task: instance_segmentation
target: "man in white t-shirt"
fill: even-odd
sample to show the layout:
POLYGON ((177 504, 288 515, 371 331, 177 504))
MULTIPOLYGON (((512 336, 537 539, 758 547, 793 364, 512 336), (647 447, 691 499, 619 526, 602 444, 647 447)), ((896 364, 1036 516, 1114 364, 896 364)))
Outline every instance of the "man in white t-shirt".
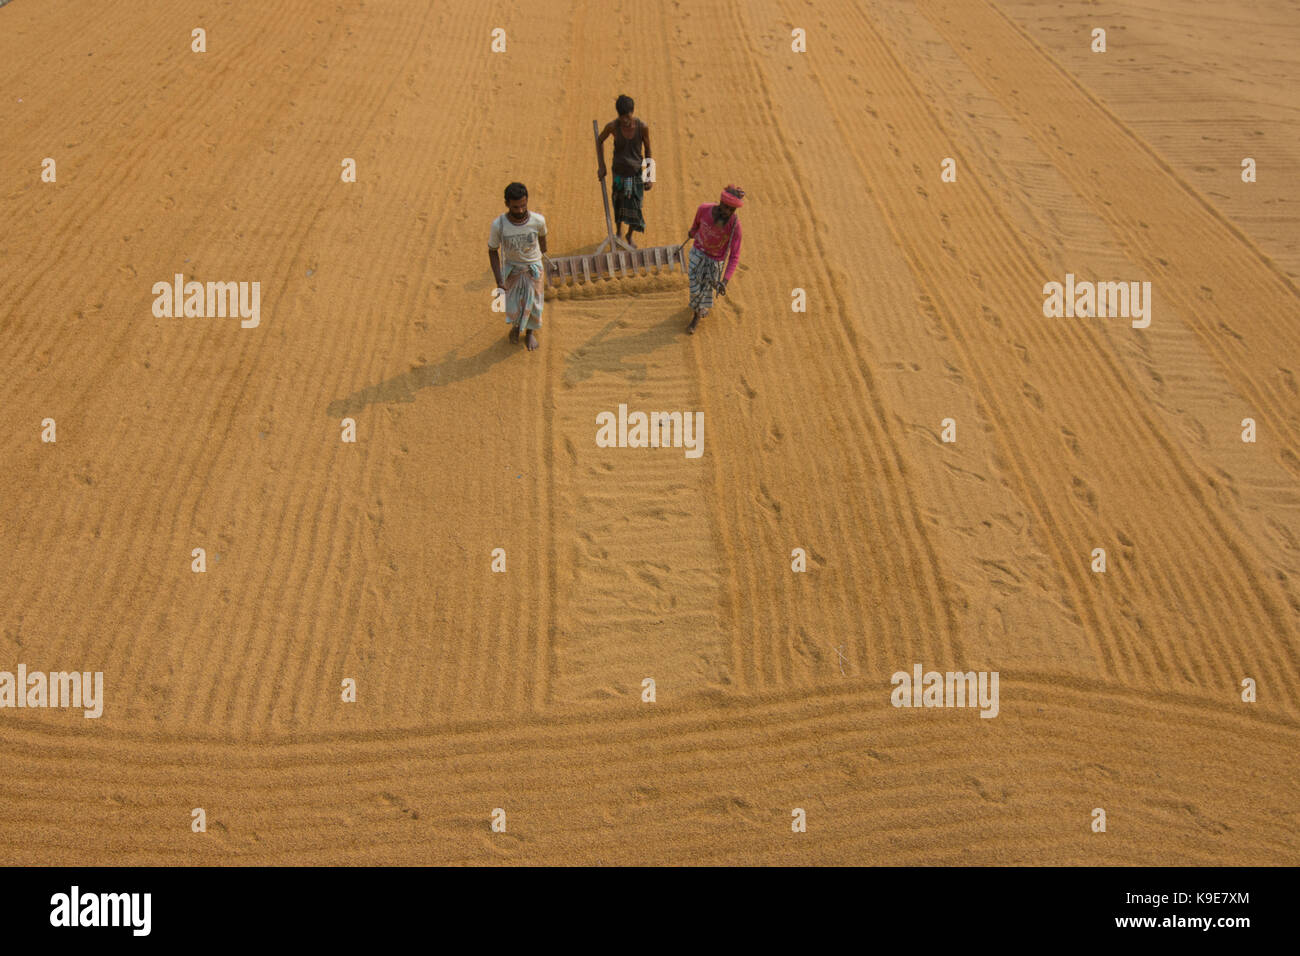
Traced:
POLYGON ((536 333, 540 330, 544 300, 543 256, 547 250, 547 229, 544 217, 527 209, 528 192, 523 183, 513 182, 505 188, 505 199, 508 211, 492 221, 489 242, 489 259, 498 288, 504 291, 506 298, 506 321, 511 324, 510 342, 518 344, 521 331, 526 331, 526 344, 529 351, 536 350, 540 345, 536 333))

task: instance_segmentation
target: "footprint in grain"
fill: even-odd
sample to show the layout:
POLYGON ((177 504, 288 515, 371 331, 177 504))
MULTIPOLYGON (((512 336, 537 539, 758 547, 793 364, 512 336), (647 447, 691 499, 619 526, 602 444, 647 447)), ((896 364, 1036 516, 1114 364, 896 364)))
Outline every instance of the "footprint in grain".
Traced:
POLYGON ((966 782, 968 786, 975 790, 984 801, 995 803, 1006 803, 1010 795, 1008 788, 988 785, 974 777, 969 777, 966 782))
POLYGON ((737 795, 720 794, 709 798, 693 806, 691 816, 717 823, 726 823, 738 820, 753 825, 757 823, 755 806, 745 799, 737 795))
POLYGON ((982 483, 987 481, 985 476, 973 471, 959 467, 945 460, 944 465, 947 470, 960 478, 978 481, 982 483))
POLYGON ((591 532, 586 531, 582 531, 579 536, 588 543, 584 549, 587 556, 591 559, 597 561, 605 561, 609 556, 609 552, 595 541, 594 537, 591 532))
POLYGON ((1098 498, 1091 486, 1082 478, 1075 475, 1072 479, 1072 491, 1075 497, 1085 505, 1094 515, 1098 510, 1098 498))
POLYGON ((382 809, 388 810, 413 820, 419 820, 419 813, 409 807, 403 799, 398 796, 388 792, 383 792, 374 798, 374 803, 382 809))
POLYGON ((505 857, 514 857, 522 850, 524 841, 516 835, 508 832, 500 833, 490 832, 481 838, 482 844, 487 851, 495 855, 505 857))
POLYGON ((1209 434, 1207 428, 1200 422, 1195 419, 1188 419, 1184 424, 1184 432, 1190 436, 1194 443, 1203 448, 1209 446, 1209 434))
POLYGON ((655 591, 664 591, 664 580, 671 572, 671 568, 666 565, 649 562, 638 562, 629 569, 630 574, 641 581, 649 588, 655 591))
POLYGON ((659 790, 651 784, 641 784, 631 789, 628 794, 631 800, 641 805, 644 805, 659 798, 660 794, 659 790))

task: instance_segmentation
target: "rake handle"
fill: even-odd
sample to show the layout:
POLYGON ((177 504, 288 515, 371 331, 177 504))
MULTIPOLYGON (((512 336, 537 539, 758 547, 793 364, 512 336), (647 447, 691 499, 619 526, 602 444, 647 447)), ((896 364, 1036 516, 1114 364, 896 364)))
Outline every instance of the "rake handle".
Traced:
MULTIPOLYGON (((614 241, 614 234, 609 196, 605 186, 605 180, 602 174, 599 179, 607 227, 607 238, 612 247, 614 241)), ((598 154, 602 153, 599 138, 599 128, 597 120, 593 120, 593 133, 598 154)), ((603 167, 603 155, 601 155, 601 164, 603 167)))

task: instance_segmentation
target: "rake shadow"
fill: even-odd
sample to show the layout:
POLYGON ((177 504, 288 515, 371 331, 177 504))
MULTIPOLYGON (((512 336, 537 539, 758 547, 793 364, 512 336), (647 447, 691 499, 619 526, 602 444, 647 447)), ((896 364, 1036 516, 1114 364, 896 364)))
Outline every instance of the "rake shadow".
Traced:
POLYGON ((629 334, 617 334, 618 330, 627 328, 629 324, 620 317, 606 323, 601 330, 565 357, 564 386, 570 387, 585 381, 599 371, 624 376, 631 382, 645 381, 647 367, 645 362, 628 361, 638 356, 647 356, 680 340, 691 313, 689 308, 682 308, 651 327, 629 334))

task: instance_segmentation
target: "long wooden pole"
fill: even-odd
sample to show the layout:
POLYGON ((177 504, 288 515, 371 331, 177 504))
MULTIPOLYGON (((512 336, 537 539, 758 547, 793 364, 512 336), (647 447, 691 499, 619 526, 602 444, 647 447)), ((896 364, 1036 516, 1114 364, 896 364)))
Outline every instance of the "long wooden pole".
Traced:
MULTIPOLYGON (((607 239, 598 248, 597 252, 601 252, 607 247, 612 245, 614 239, 611 210, 608 192, 605 186, 605 180, 603 175, 599 179, 607 227, 607 239)), ((599 159, 604 159, 600 154, 599 129, 598 121, 593 119, 593 134, 599 159)))
MULTIPOLYGON (((608 191, 605 186, 605 181, 603 176, 599 179, 607 226, 607 238, 598 246, 596 251, 598 254, 612 248, 619 247, 630 250, 634 248, 617 237, 614 232, 608 191)), ((598 120, 593 120, 593 133, 597 150, 598 160, 603 159, 600 152, 598 120)))

